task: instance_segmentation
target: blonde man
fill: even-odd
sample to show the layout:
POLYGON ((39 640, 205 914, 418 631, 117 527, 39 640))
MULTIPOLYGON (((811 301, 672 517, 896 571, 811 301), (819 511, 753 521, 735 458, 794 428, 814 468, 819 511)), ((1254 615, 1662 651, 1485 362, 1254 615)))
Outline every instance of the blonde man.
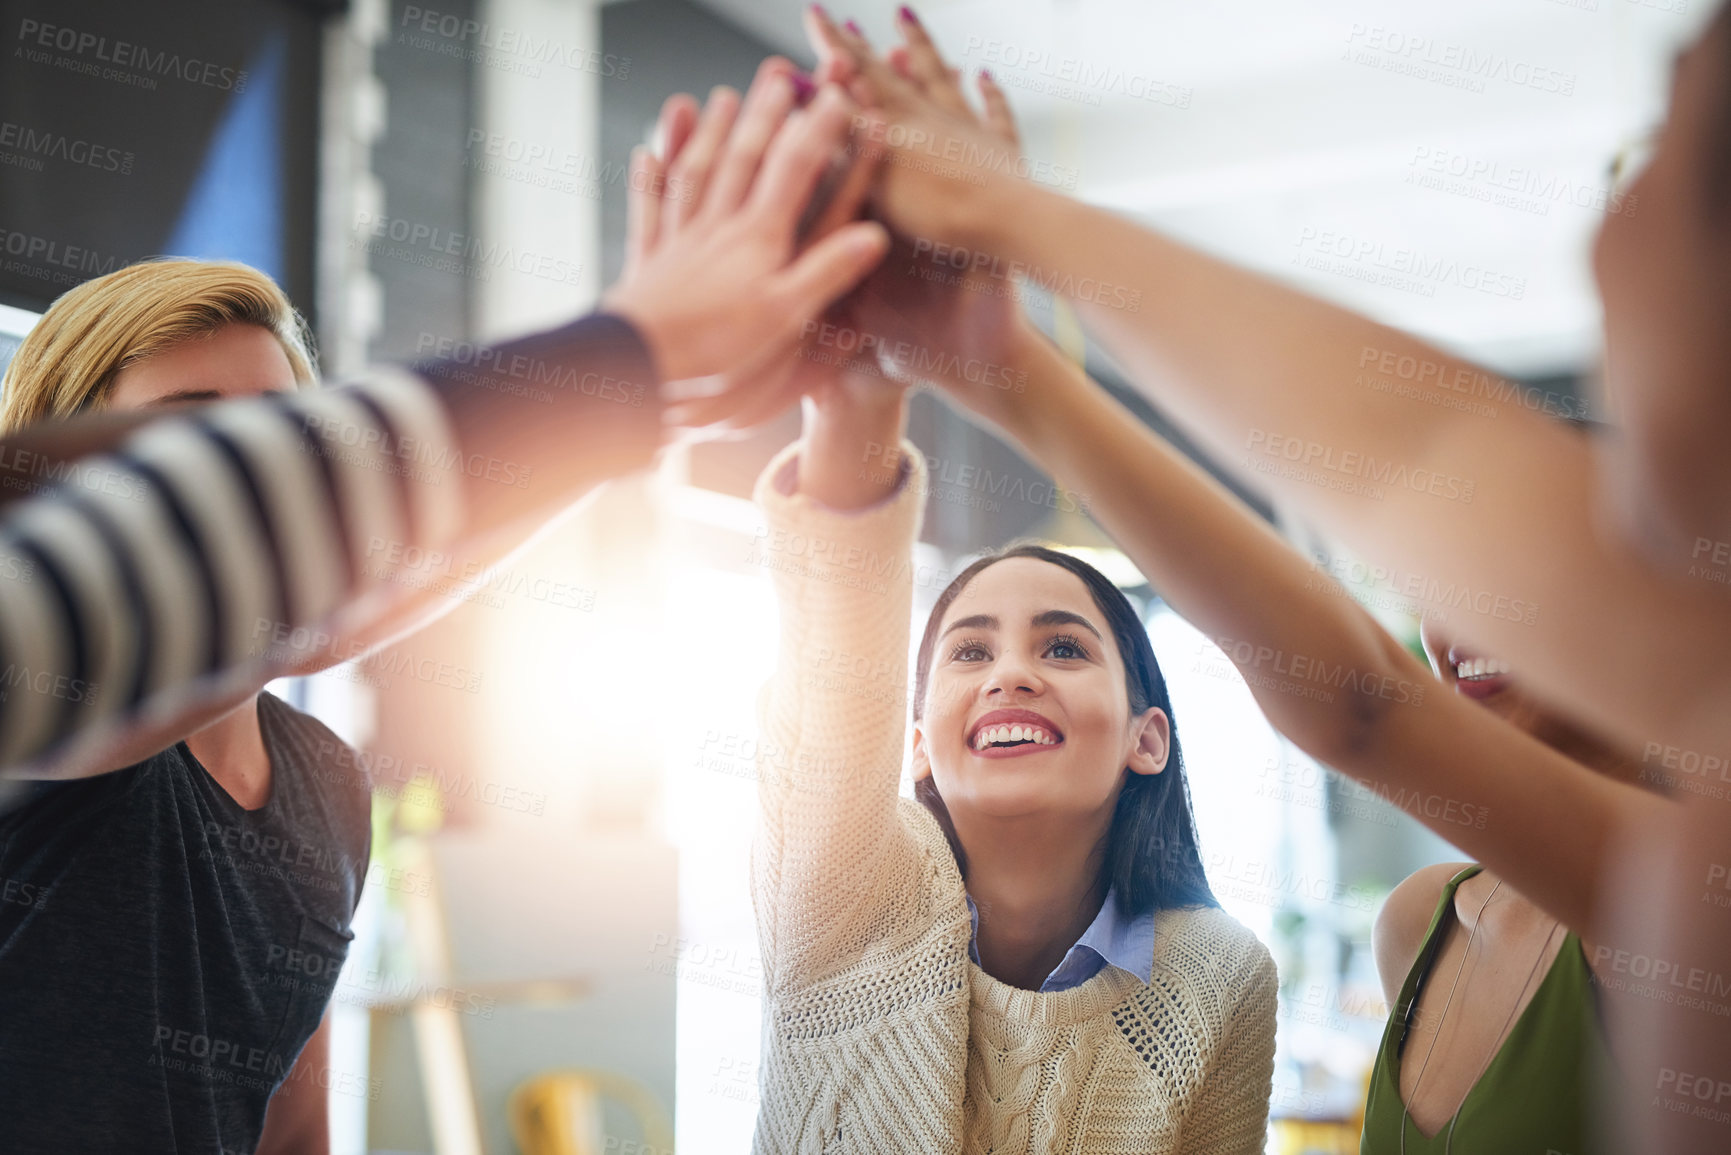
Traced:
MULTIPOLYGON (((328 1024, 321 1022, 347 948, 370 853, 370 795, 352 752, 318 721, 260 691, 172 745, 96 776, 35 784, 0 817, 0 871, 28 901, 0 904, 0 1092, 9 1101, 0 1128, 27 1147, 66 1134, 67 1118, 50 1107, 70 1088, 79 1088, 80 1110, 111 1140, 235 1145, 243 1135, 277 1150, 322 1151, 327 1140, 328 1024)), ((313 384, 314 364, 303 322, 279 287, 257 270, 233 263, 167 260, 140 263, 78 286, 57 300, 22 343, 5 375, 0 432, 96 410, 154 410, 197 402, 286 393, 313 384)), ((98 685, 68 687, 67 709, 104 690, 98 685)))

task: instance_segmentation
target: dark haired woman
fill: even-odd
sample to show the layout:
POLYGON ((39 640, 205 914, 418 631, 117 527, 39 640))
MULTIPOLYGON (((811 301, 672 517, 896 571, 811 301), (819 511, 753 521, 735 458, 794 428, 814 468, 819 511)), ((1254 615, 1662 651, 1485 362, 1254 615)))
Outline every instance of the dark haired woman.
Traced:
POLYGON ((805 438, 773 461, 757 488, 773 541, 834 541, 838 547, 776 571, 783 616, 780 663, 762 709, 765 738, 814 771, 762 780, 763 822, 754 862, 754 891, 769 989, 758 1149, 802 1152, 840 1135, 848 1150, 1039 1152, 1259 1152, 1264 1145, 1274 1043, 1277 978, 1267 949, 1214 903, 1200 865, 1174 719, 1144 629, 1122 594, 1083 562, 1032 547, 976 562, 947 588, 928 621, 915 675, 912 767, 924 805, 898 797, 903 748, 911 553, 924 496, 920 457, 904 451, 900 473, 855 476, 871 445, 899 442, 902 398, 877 380, 858 390, 840 381, 809 409, 805 438), (883 588, 859 579, 858 557, 896 576, 883 588))
MULTIPOLYGON (((805 436, 771 463, 757 485, 783 613, 778 668, 761 706, 764 747, 792 752, 789 771, 764 765, 753 884, 767 990, 757 1151, 833 1151, 1248 1155, 1264 1150, 1274 1048, 1277 975, 1267 948, 1214 902, 1200 862, 1173 713, 1144 629, 1123 594, 1086 564, 1030 547, 976 563, 946 588, 926 627, 915 674, 912 767, 921 801, 900 798, 908 692, 912 554, 925 493, 923 459, 904 448, 885 471, 879 445, 901 445, 906 397, 869 364, 838 364, 821 344, 757 372, 808 395, 805 436)), ((922 280, 898 301, 949 351, 1004 323, 1012 301, 922 280)), ((684 181, 706 182, 706 149, 670 103, 661 134, 684 181)))
POLYGON ((1618 1148, 1607 1140, 1595 1087, 1611 1061, 1595 989, 1600 979, 1616 983, 1628 960, 1599 944, 1592 908, 1592 865, 1605 847, 1608 813, 1649 796, 1635 786, 1641 771, 1610 746, 1527 697, 1504 664, 1472 653, 1427 623, 1423 640, 1444 692, 1428 692, 1426 669, 1335 582, 1284 543, 1226 491, 1150 432, 1033 330, 1023 327, 1006 339, 1002 362, 1027 375, 1024 394, 944 383, 948 395, 1006 432, 1038 461, 1090 495, 1090 510, 1180 613, 1216 639, 1239 666, 1268 720, 1299 747, 1343 773, 1402 795, 1436 801, 1414 812, 1438 833, 1494 864, 1452 863, 1425 867, 1398 885, 1377 918, 1375 957, 1392 1011, 1373 1068, 1363 1139, 1364 1155, 1520 1155, 1555 1151, 1581 1155, 1618 1148), (1364 718, 1385 711, 1393 715, 1380 741, 1364 741, 1364 718))
MULTIPOLYGON (((808 394, 806 434, 767 467, 756 493, 768 516, 782 616, 779 667, 761 705, 764 745, 793 753, 782 767, 763 766, 753 885, 767 989, 757 1150, 1255 1154, 1264 1148, 1274 1045, 1277 976, 1266 948, 1215 904, 1201 868, 1172 711, 1144 630, 1124 597, 1094 570, 1066 556, 1026 549, 976 564, 945 590, 921 645, 912 762, 922 804, 899 797, 908 696, 912 553, 925 492, 923 460, 905 449, 885 471, 878 445, 900 445, 906 397, 869 364, 840 364, 817 346, 752 371, 771 386, 808 394)), ((899 301, 949 351, 1003 324, 1014 303, 964 286, 923 282, 899 301)), ((707 183, 706 130, 670 101, 660 135, 683 182, 707 183)), ((638 222, 654 213, 639 193, 631 206, 638 222)), ((634 247, 653 247, 658 236, 638 227, 634 247)))

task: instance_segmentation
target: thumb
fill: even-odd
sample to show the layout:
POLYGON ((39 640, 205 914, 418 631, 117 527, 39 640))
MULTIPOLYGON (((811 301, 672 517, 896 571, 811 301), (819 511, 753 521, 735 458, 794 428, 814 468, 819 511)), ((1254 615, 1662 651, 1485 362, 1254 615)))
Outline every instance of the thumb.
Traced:
POLYGON ((767 295, 777 312, 788 317, 790 327, 797 327, 816 317, 852 288, 879 264, 889 249, 890 239, 887 230, 876 222, 861 221, 844 225, 809 247, 796 261, 776 275, 767 295))

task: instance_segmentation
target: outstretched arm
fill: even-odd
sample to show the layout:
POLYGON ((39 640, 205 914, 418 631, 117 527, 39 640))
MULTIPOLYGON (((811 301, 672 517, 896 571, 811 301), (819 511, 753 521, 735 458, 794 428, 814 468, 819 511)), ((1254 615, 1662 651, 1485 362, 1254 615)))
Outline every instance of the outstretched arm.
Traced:
MULTIPOLYGON (((1593 926, 1596 865, 1626 816, 1663 804, 1638 791, 1616 788, 1483 711, 1437 690, 1428 670, 1393 639, 1329 577, 1317 571, 1211 478, 1141 426, 1015 313, 988 313, 976 326, 935 326, 917 299, 921 278, 905 276, 889 285, 898 312, 916 320, 912 341, 954 350, 965 338, 989 345, 992 359, 1011 368, 1019 389, 951 373, 936 382, 949 396, 1006 432, 1067 486, 1086 494, 1090 513, 1114 536, 1169 601, 1234 659, 1271 722, 1307 752, 1345 773, 1388 789, 1457 803, 1435 807, 1433 826, 1500 869, 1525 892, 1579 930, 1593 926), (1485 818, 1463 829, 1462 812, 1485 818), (1506 773, 1511 761, 1532 773, 1506 773)), ((918 81, 948 73, 919 25, 903 21, 906 67, 892 68, 865 57, 876 90, 897 92, 927 133, 969 133, 979 144, 974 156, 1005 145, 1002 132, 988 133, 966 108, 953 82, 918 81)), ((982 85, 988 113, 999 125, 1009 123, 999 89, 982 85)), ((1000 299, 989 283, 960 294, 982 302, 1000 299)), ((867 286, 877 285, 901 265, 891 260, 867 286)), ((901 168, 892 155, 883 169, 892 183, 901 168)))
MULTIPOLYGON (((886 221, 902 232, 997 257, 1021 274, 1074 298, 1136 380, 1215 454, 1378 563, 1463 594, 1474 611, 1453 621, 1463 639, 1516 664, 1529 686, 1646 756, 1722 764, 1731 729, 1723 704, 1731 698, 1731 609, 1709 582, 1656 574, 1601 534, 1594 502, 1602 481, 1583 441, 1515 404, 1498 404, 1494 420, 1384 393, 1362 383, 1361 374, 1475 387, 1478 371, 1419 342, 1199 253, 1126 221, 1022 182, 975 126, 948 114, 874 57, 868 45, 814 13, 812 27, 819 49, 849 72, 857 95, 885 110, 879 145, 888 153, 875 203, 886 221), (1110 284, 1134 309, 1102 309, 1098 289, 1110 284), (1364 481, 1387 482, 1380 501, 1362 499, 1364 481), (1293 449, 1305 470, 1285 468, 1293 449), (1513 602, 1538 612, 1508 614, 1513 602)), ((1591 844, 1582 878, 1595 878, 1604 905, 1592 926, 1600 944, 1698 986, 1723 968, 1731 924, 1702 888, 1724 877, 1728 826, 1719 785, 1682 774, 1684 805, 1671 808, 1637 797, 1609 828, 1587 792, 1517 797, 1491 817, 1546 815, 1582 804, 1583 835, 1564 824, 1533 844, 1561 854, 1591 844)), ((1631 1082, 1617 1101, 1637 1119, 1644 1150, 1693 1151, 1723 1146, 1722 1125, 1692 1112, 1687 1096, 1707 1072, 1731 1071, 1731 1031, 1695 997, 1632 982, 1606 1000, 1631 1082)), ((1445 774, 1479 762, 1488 749, 1462 742, 1428 710, 1399 710, 1376 732, 1389 750, 1450 751, 1445 774)), ((1554 913, 1568 913, 1568 896, 1551 893, 1487 845, 1481 855, 1554 913)))
POLYGON ((605 313, 497 348, 487 360, 382 372, 360 386, 216 405, 142 425, 107 456, 80 466, 48 493, 15 503, 0 513, 0 656, 13 674, 0 708, 0 770, 64 776, 103 772, 141 731, 182 732, 211 709, 323 655, 333 640, 374 630, 401 606, 418 559, 468 548, 501 526, 550 518, 605 478, 645 464, 661 442, 659 379, 726 370, 764 345, 788 340, 882 257, 883 230, 867 222, 845 226, 800 253, 796 225, 822 171, 849 133, 849 104, 834 88, 792 119, 792 86, 782 70, 767 69, 758 77, 768 120, 754 133, 731 131, 738 98, 722 90, 714 99, 721 178, 694 198, 689 226, 609 290, 605 313), (522 376, 559 382, 546 405, 525 403, 514 387, 522 376))
MULTIPOLYGON (((887 154, 874 204, 896 231, 986 257, 1028 281, 1067 294, 1136 384, 1221 461, 1372 561, 1483 607, 1452 622, 1464 639, 1515 664, 1536 690, 1636 748, 1719 749, 1731 738, 1721 704, 1731 697, 1731 602, 1722 586, 1659 575, 1601 532, 1595 513, 1599 479, 1586 441, 1527 408, 1516 388, 1421 341, 1192 249, 1159 233, 1021 179, 988 134, 934 102, 852 34, 814 15, 810 26, 821 50, 847 67, 858 95, 880 105, 886 126, 873 137, 887 154), (1494 417, 1429 403, 1423 393, 1494 397, 1494 417), (1667 659, 1656 669, 1645 658, 1661 638, 1667 659)), ((902 22, 910 42, 925 37, 916 24, 902 22)))
POLYGON ((1013 364, 1029 374, 1025 394, 950 388, 952 395, 1004 430, 1065 485, 1085 495, 1091 512, 1176 610, 1214 640, 1239 669, 1271 724, 1314 758, 1377 789, 1444 803, 1411 808, 1415 816, 1510 879, 1511 884, 1585 937, 1594 938, 1603 912, 1595 903, 1602 864, 1633 817, 1673 808, 1651 794, 1593 774, 1476 705, 1439 689, 1427 668, 1386 632, 1341 586, 1292 549, 1226 489, 1145 427, 1038 334, 1025 329, 1013 364))

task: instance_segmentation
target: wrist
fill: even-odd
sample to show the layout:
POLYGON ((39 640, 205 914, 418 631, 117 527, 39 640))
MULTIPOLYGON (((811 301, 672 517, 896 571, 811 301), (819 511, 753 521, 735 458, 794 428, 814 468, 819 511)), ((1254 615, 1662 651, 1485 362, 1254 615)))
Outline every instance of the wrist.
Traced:
POLYGON ((1006 434, 1030 452, 1039 452, 1045 432, 1055 427, 1078 402, 1078 389, 1087 385, 1086 376, 1050 339, 1030 322, 1023 318, 1007 344, 1008 361, 1025 375, 1022 391, 1013 404, 1006 405, 997 420, 1006 434))
POLYGON ((1094 395, 1094 387, 1084 371, 1038 329, 1030 325, 1019 337, 1016 364, 1024 366, 1029 377, 1025 396, 1003 417, 1004 432, 1034 459, 1042 459, 1061 429, 1066 429, 1094 395))
POLYGON ((1012 173, 992 171, 984 174, 981 183, 964 186, 968 191, 953 200, 951 232, 957 243, 973 251, 990 253, 1007 258, 1018 258, 1019 239, 1023 230, 1017 227, 1018 220, 1037 206, 1043 191, 1030 181, 1012 173))
POLYGON ((846 449, 853 446, 897 444, 905 423, 906 393, 898 389, 888 399, 806 401, 804 441, 827 448, 846 449))
POLYGON ((824 405, 808 401, 799 463, 799 489, 835 509, 863 508, 883 500, 894 491, 899 474, 901 436, 905 423, 905 398, 898 396, 892 405, 824 405))
POLYGON ((683 364, 684 352, 675 340, 670 338, 659 314, 639 300, 628 290, 616 284, 602 295, 597 307, 598 312, 609 314, 625 321, 637 332, 649 354, 650 360, 662 384, 696 375, 683 364))

